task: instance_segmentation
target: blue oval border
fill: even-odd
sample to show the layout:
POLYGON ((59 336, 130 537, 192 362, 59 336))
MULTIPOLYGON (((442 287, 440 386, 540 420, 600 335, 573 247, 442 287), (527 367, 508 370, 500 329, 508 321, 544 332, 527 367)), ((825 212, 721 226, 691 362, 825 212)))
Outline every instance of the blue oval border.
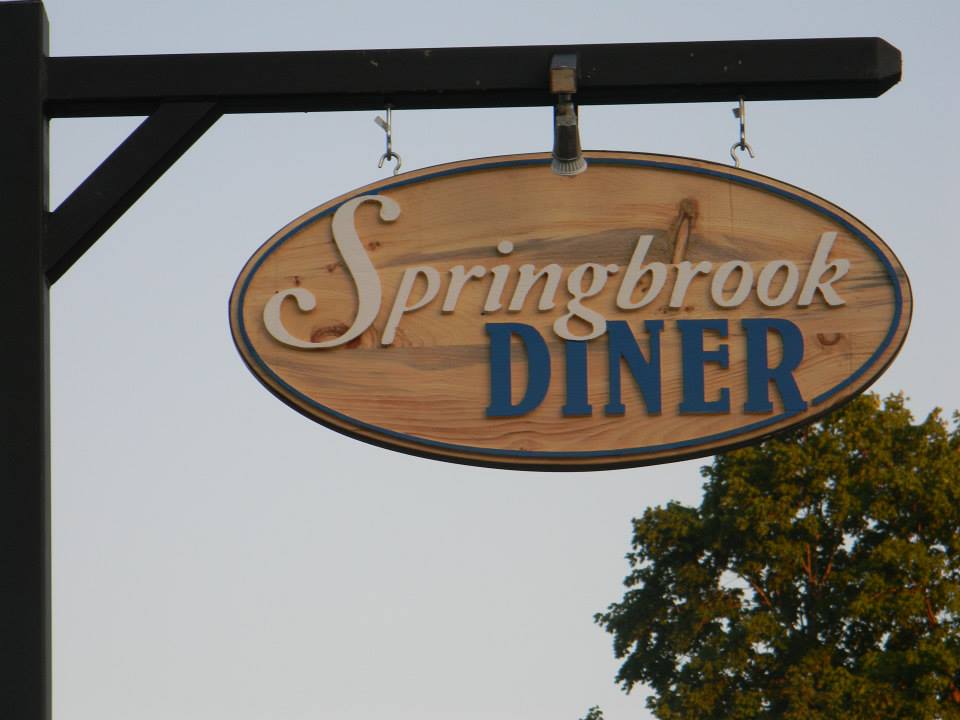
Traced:
MULTIPOLYGON (((250 341, 243 319, 242 309, 249 284, 265 260, 288 239, 310 225, 333 213, 345 202, 361 194, 357 192, 323 211, 296 225, 268 248, 247 273, 238 295, 236 322, 243 343, 264 377, 268 378, 291 396, 326 415, 355 428, 428 448, 498 458, 550 459, 622 458, 628 456, 639 456, 673 450, 681 451, 730 439, 775 425, 805 411, 784 412, 773 417, 720 433, 671 443, 596 451, 525 451, 485 448, 441 442, 402 433, 364 422, 316 402, 280 378, 261 358, 250 341)), ((759 180, 713 169, 648 159, 594 156, 587 155, 592 165, 615 165, 662 169, 714 177, 774 194, 807 207, 837 223, 873 251, 886 270, 895 293, 895 307, 890 326, 881 344, 857 370, 840 383, 814 398, 810 405, 820 405, 853 383, 871 367, 893 342, 902 317, 903 296, 895 268, 885 254, 871 239, 841 216, 809 199, 759 180)), ((376 194, 407 185, 465 173, 509 167, 548 165, 551 161, 549 156, 502 161, 492 161, 442 170, 386 184, 367 193, 376 194)))

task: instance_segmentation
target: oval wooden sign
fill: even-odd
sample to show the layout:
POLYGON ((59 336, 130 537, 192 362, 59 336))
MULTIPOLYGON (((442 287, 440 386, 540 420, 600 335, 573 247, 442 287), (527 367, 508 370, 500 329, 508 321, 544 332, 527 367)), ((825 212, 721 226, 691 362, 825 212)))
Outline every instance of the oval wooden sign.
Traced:
POLYGON ((596 469, 657 463, 700 456, 752 442, 812 420, 864 390, 892 361, 905 339, 913 305, 908 280, 895 255, 869 228, 848 213, 811 193, 751 172, 686 158, 611 152, 588 153, 589 171, 573 178, 554 175, 546 153, 479 159, 430 168, 374 183, 323 204, 284 227, 252 256, 235 284, 229 309, 234 339, 246 363, 268 389, 300 412, 347 435, 405 452, 464 463, 523 469, 596 469))

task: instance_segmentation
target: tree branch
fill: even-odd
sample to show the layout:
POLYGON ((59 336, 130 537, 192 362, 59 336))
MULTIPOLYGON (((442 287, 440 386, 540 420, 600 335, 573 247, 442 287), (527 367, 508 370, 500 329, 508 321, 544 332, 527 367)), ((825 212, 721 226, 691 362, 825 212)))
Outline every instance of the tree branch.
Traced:
POLYGON ((774 608, 773 604, 768 596, 759 584, 759 583, 748 577, 747 580, 755 592, 769 609, 773 610, 774 608))
POLYGON ((931 601, 928 595, 925 594, 925 601, 927 616, 929 622, 932 627, 936 627, 939 625, 939 621, 937 620, 936 615, 933 609, 931 601))
POLYGON ((805 544, 806 560, 801 556, 801 565, 811 585, 816 584, 813 572, 811 552, 811 547, 809 543, 805 544))

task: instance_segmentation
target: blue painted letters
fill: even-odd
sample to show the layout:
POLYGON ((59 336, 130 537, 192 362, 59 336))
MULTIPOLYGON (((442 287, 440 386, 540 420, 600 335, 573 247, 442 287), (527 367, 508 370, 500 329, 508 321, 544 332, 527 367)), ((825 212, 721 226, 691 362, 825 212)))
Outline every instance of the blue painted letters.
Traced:
POLYGON ((649 338, 648 358, 644 358, 629 325, 626 321, 607 321, 609 381, 609 400, 604 409, 605 415, 621 415, 625 413, 625 407, 622 403, 620 378, 621 360, 625 360, 641 392, 649 414, 661 414, 661 404, 660 334, 664 324, 662 320, 646 320, 645 325, 649 338))
POLYGON ((520 323, 488 323, 485 327, 490 339, 490 403, 486 410, 486 417, 514 417, 523 415, 538 407, 543 400, 549 387, 551 370, 549 350, 543 338, 534 327, 520 323), (523 398, 515 405, 512 401, 511 365, 511 340, 514 335, 518 337, 527 354, 527 384, 523 398))
POLYGON ((726 369, 729 364, 729 349, 727 344, 721 344, 716 350, 706 351, 703 346, 704 332, 709 331, 716 332, 722 339, 728 336, 728 324, 726 320, 715 319, 703 320, 677 320, 677 326, 681 333, 682 375, 683 398, 679 407, 680 414, 725 414, 730 412, 729 388, 720 388, 720 396, 718 400, 706 401, 705 393, 704 365, 709 362, 718 364, 722 368, 726 369))
POLYGON ((788 412, 798 412, 806 409, 806 404, 801 395, 793 375, 803 358, 804 344, 801 332, 795 324, 785 319, 743 319, 741 323, 746 335, 747 377, 747 399, 743 411, 754 413, 772 413, 773 406, 769 398, 769 386, 771 382, 775 384, 783 402, 784 410, 788 412), (770 331, 779 334, 783 350, 783 358, 776 368, 768 367, 767 337, 770 331))

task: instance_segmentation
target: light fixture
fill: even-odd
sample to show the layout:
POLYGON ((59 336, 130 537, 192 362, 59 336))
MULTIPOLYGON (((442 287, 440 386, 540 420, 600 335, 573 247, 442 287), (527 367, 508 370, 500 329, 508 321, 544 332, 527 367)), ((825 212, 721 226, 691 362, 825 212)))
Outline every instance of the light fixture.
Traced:
POLYGON ((550 73, 550 91, 557 96, 554 112, 554 141, 551 168, 554 173, 565 176, 575 176, 586 170, 587 164, 582 154, 579 137, 577 108, 572 98, 577 89, 577 56, 573 53, 554 55, 551 62, 550 73))

